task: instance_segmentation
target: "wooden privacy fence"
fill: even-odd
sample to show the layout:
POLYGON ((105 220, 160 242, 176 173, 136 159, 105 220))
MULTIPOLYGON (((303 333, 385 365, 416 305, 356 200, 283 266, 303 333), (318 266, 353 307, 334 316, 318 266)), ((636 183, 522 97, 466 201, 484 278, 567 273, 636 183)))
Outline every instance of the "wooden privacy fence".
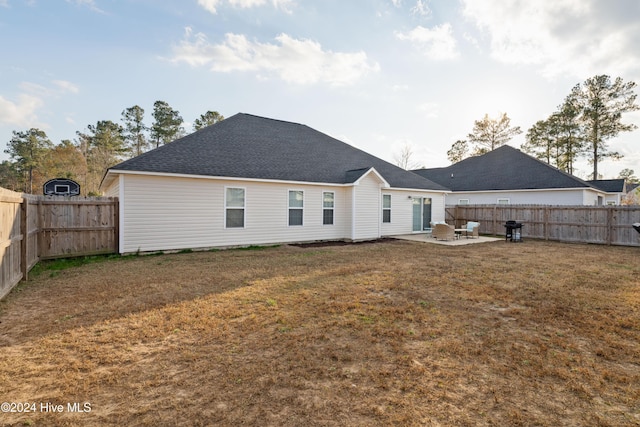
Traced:
POLYGON ((453 222, 458 226, 469 221, 480 221, 480 233, 498 235, 505 235, 505 221, 514 220, 523 223, 522 236, 526 237, 567 242, 578 242, 613 245, 634 246, 640 246, 640 234, 632 227, 632 223, 640 223, 640 206, 559 206, 537 205, 458 205, 446 207, 446 220, 453 222))
POLYGON ((114 253, 118 252, 118 200, 114 198, 89 198, 36 196, 17 193, 0 188, 0 298, 4 297, 20 280, 27 279, 29 270, 40 260, 67 257, 114 253))

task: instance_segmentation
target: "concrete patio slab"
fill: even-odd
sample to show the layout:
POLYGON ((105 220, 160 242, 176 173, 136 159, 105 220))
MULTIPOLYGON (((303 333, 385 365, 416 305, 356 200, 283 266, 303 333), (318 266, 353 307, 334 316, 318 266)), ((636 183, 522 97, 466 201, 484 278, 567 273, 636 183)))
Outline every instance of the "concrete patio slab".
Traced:
POLYGON ((438 240, 432 237, 431 234, 409 234, 405 235, 389 236, 401 240, 407 240, 420 242, 450 246, 457 246, 492 242, 504 240, 505 239, 493 237, 481 236, 477 238, 467 238, 463 236, 458 239, 450 240, 438 240))

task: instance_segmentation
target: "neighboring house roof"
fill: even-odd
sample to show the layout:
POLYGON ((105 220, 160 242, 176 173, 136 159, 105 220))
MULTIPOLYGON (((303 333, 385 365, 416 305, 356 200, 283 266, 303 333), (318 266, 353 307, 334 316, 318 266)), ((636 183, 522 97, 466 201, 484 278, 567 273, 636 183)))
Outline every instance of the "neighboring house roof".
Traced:
POLYGON ((240 113, 222 121, 112 167, 111 172, 128 171, 275 180, 322 183, 349 184, 355 182, 373 167, 391 187, 448 191, 445 187, 394 165, 304 125, 240 113))
POLYGON ((625 179, 607 179, 605 180, 591 180, 585 181, 588 183, 598 189, 608 193, 625 193, 625 179))
POLYGON ((625 189, 625 193, 629 193, 631 192, 640 186, 640 184, 636 183, 626 183, 625 189))
POLYGON ((536 189, 592 188, 588 183, 507 145, 504 145, 483 155, 467 158, 448 167, 431 169, 420 169, 413 172, 458 192, 465 191, 507 191, 511 190, 536 189))

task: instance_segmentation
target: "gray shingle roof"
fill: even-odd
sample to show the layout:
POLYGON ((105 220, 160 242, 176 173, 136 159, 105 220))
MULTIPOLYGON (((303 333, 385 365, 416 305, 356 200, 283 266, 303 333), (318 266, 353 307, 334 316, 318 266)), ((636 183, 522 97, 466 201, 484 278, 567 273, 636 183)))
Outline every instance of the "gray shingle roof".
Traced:
POLYGON ((510 146, 504 145, 483 155, 465 159, 448 167, 431 169, 420 169, 413 172, 449 188, 454 191, 477 191, 564 188, 587 188, 591 187, 588 183, 524 153, 510 146))
POLYGON ((603 191, 610 193, 625 193, 625 179, 609 179, 605 180, 591 180, 585 181, 594 187, 603 191))
POLYGON ((392 187, 448 191, 445 187, 396 166, 304 125, 240 113, 189 135, 112 167, 111 171, 135 171, 275 180, 344 184, 354 182, 373 166, 392 187))

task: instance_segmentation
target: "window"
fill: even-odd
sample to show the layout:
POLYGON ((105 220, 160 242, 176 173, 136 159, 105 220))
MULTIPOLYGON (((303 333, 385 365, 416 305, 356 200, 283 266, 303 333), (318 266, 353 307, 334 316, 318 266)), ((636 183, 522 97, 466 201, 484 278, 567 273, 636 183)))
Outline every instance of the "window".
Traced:
POLYGON ((334 225, 334 202, 335 194, 332 192, 323 192, 323 225, 334 225))
POLYGON ((242 188, 226 188, 225 201, 225 228, 244 228, 245 206, 245 190, 242 188))
POLYGON ((303 226, 304 191, 299 191, 289 190, 289 197, 288 222, 289 226, 303 226))
POLYGON ((458 204, 461 205, 469 205, 469 199, 459 199, 458 204))
POLYGON ((510 204, 510 199, 506 198, 501 198, 497 199, 497 204, 500 205, 506 205, 510 204))
POLYGON ((390 223, 391 221, 391 195, 383 195, 383 210, 382 208, 383 223, 390 223))

